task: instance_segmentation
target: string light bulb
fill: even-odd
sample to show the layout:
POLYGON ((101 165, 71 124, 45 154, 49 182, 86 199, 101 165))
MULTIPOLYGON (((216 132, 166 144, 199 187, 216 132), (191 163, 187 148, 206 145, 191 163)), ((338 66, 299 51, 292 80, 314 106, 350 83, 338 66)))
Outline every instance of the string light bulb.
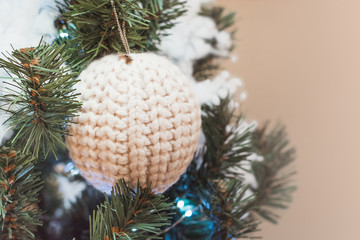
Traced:
POLYGON ((183 200, 180 200, 179 202, 178 200, 177 207, 181 209, 182 208, 183 208, 185 204, 183 200))
POLYGON ((192 215, 192 210, 187 210, 185 213, 186 218, 187 217, 191 217, 192 215))

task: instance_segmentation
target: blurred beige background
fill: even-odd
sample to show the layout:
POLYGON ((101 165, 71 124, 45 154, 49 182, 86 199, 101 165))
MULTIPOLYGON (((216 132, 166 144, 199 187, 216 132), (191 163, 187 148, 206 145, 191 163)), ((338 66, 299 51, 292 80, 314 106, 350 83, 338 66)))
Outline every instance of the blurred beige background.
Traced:
POLYGON ((225 67, 244 80, 249 98, 243 107, 249 119, 281 121, 286 124, 292 141, 299 151, 296 165, 298 170, 297 181, 299 189, 295 195, 294 202, 289 210, 282 212, 282 219, 278 225, 263 224, 261 233, 265 240, 352 240, 360 239, 360 157, 360 93, 360 0, 218 0, 218 3, 237 13, 237 48, 236 53, 240 60, 225 67))

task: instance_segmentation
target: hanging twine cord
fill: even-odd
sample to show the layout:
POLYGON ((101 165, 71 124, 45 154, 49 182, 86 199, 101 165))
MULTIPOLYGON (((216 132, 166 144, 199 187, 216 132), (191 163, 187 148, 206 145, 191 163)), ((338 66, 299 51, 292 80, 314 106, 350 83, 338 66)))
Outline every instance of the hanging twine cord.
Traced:
POLYGON ((129 44, 127 40, 126 35, 125 20, 122 21, 122 28, 119 21, 118 16, 115 5, 114 0, 110 0, 113 10, 113 11, 117 25, 120 37, 123 44, 125 48, 126 53, 125 56, 129 59, 131 59, 129 55, 130 55, 130 49, 129 44))

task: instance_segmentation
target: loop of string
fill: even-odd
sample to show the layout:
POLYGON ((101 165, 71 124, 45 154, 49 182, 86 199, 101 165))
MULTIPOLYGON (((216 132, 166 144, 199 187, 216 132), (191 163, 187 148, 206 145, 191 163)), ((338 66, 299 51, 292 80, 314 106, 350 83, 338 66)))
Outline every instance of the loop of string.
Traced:
POLYGON ((129 44, 126 37, 125 20, 122 21, 122 28, 121 26, 118 17, 115 5, 114 0, 110 0, 113 10, 114 15, 117 25, 120 37, 125 49, 126 53, 126 57, 130 58, 130 49, 129 44))

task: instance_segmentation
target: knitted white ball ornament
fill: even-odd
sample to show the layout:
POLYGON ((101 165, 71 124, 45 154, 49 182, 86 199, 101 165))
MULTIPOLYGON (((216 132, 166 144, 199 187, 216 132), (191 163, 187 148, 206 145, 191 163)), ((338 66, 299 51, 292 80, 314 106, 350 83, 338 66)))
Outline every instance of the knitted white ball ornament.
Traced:
POLYGON ((200 107, 190 87, 190 83, 178 67, 165 58, 149 53, 131 54, 132 62, 127 64, 124 58, 116 54, 106 56, 93 62, 83 71, 79 77, 81 81, 77 86, 83 105, 78 117, 72 120, 78 124, 73 124, 69 129, 70 136, 65 140, 72 159, 84 178, 91 184, 98 189, 105 192, 110 192, 112 187, 119 179, 123 178, 135 188, 139 178, 140 185, 145 186, 151 181, 153 191, 162 192, 178 180, 185 171, 193 157, 200 134, 201 122, 200 107))

